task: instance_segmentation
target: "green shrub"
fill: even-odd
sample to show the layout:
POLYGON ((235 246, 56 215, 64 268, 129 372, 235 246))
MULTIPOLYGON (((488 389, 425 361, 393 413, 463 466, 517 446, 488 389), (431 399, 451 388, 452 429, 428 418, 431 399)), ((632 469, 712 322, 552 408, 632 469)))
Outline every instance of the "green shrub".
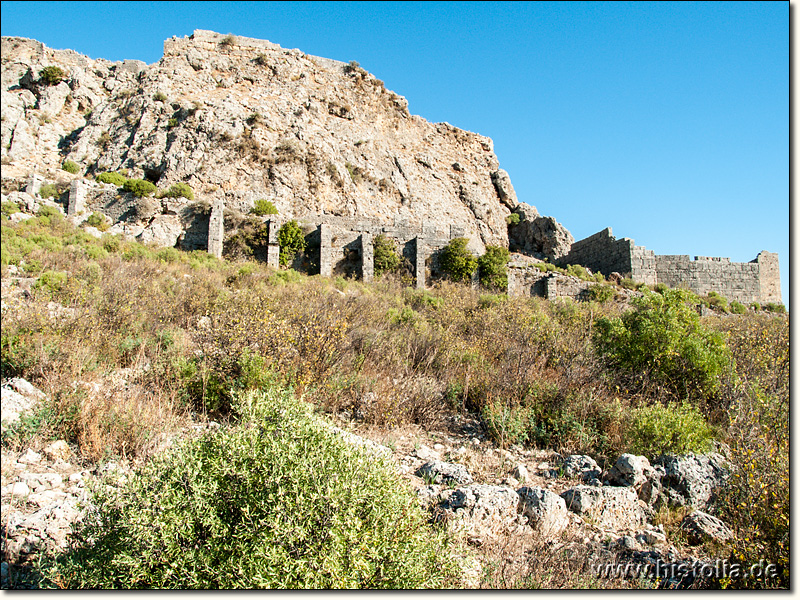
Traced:
POLYGON ((399 270, 402 264, 402 258, 397 251, 395 242, 383 234, 379 234, 373 239, 374 273, 376 277, 388 272, 395 272, 399 270))
POLYGON ((509 252, 507 248, 498 246, 486 246, 486 250, 485 254, 478 258, 477 263, 479 271, 480 282, 485 288, 506 291, 508 286, 507 271, 507 264, 509 257, 509 252))
POLYGON ((758 312, 762 308, 760 304, 757 302, 752 302, 750 305, 750 307, 753 311, 758 312))
POLYGON ((160 102, 166 102, 167 100, 167 95, 162 92, 157 92, 153 97, 154 100, 160 102))
POLYGON ((62 164, 62 170, 63 170, 72 174, 77 174, 80 170, 79 165, 73 161, 69 160, 65 160, 62 164))
POLYGON ((763 310, 774 313, 786 313, 786 307, 781 303, 768 302, 762 306, 763 310))
POLYGON ((352 181, 356 184, 360 184, 363 180, 363 173, 360 167, 354 165, 349 162, 345 162, 345 166, 350 176, 352 181))
POLYGON ((747 307, 743 304, 733 299, 730 304, 730 311, 735 314, 745 314, 747 311, 747 307))
POLYGON ((48 270, 43 272, 32 286, 32 290, 43 290, 50 296, 63 290, 67 284, 68 276, 66 272, 48 270))
POLYGON ((3 201, 0 209, 0 213, 5 216, 8 217, 13 214, 19 212, 19 206, 16 202, 8 200, 10 201, 3 201))
POLYGON ((442 250, 440 263, 443 270, 453 281, 458 282, 469 281, 478 266, 478 261, 467 249, 468 239, 463 237, 452 239, 446 247, 442 250))
POLYGON ((105 172, 100 174, 96 176, 96 181, 103 183, 115 185, 119 187, 123 187, 127 180, 124 176, 118 173, 114 172, 105 172))
POLYGON ((60 197, 60 192, 55 184, 45 184, 41 186, 39 194, 42 198, 56 198, 60 197))
POLYGON ((232 34, 227 34, 219 43, 220 45, 224 47, 228 47, 233 46, 236 42, 236 37, 232 34))
POLYGON ((158 194, 158 198, 169 197, 174 198, 183 197, 189 200, 194 200, 194 192, 188 184, 181 182, 173 183, 167 190, 164 190, 158 194))
POLYGON ((600 303, 604 303, 614 298, 616 292, 615 291, 614 287, 606 284, 595 284, 589 288, 588 293, 591 300, 600 303))
POLYGON ((720 309, 725 312, 728 312, 728 303, 727 299, 716 292, 712 291, 708 293, 706 300, 709 306, 720 309))
POLYGON ((691 452, 709 452, 714 437, 712 428, 708 425, 699 410, 687 403, 665 406, 658 404, 636 408, 630 414, 626 432, 627 450, 632 453, 646 456, 651 459, 661 454, 685 454, 691 452))
POLYGON ((176 118, 170 118, 167 123, 167 127, 171 129, 172 128, 177 127, 178 123, 178 119, 176 118))
POLYGON ((657 283, 653 288, 655 292, 663 295, 666 290, 670 289, 666 284, 662 283, 657 283))
POLYGON ((46 225, 50 225, 55 222, 57 222, 64 219, 64 213, 56 207, 50 206, 45 205, 40 207, 37 213, 37 217, 47 219, 46 225))
POLYGON ((486 404, 482 407, 481 415, 484 426, 490 438, 494 440, 499 446, 504 448, 510 445, 519 444, 524 444, 528 441, 534 419, 534 414, 532 410, 526 407, 518 405, 510 405, 502 401, 494 401, 486 404))
POLYGON ((566 274, 580 279, 586 281, 594 281, 601 282, 605 280, 602 273, 591 274, 586 268, 580 265, 575 264, 567 266, 565 272, 566 274))
POLYGON ((133 194, 138 197, 145 197, 155 192, 157 188, 154 184, 149 181, 139 179, 127 179, 122 187, 126 191, 133 194))
POLYGON ((515 213, 513 213, 506 217, 506 221, 507 225, 512 226, 516 225, 520 223, 520 218, 519 214, 515 213))
POLYGON ((104 215, 98 212, 94 212, 87 218, 86 223, 88 225, 94 227, 103 232, 109 230, 109 225, 104 215))
POLYGON ((279 262, 281 266, 286 266, 290 264, 298 253, 304 251, 306 247, 305 237, 301 228, 295 220, 290 220, 279 228, 278 235, 278 240, 280 248, 279 255, 279 262))
POLYGON ((295 399, 293 393, 270 389, 265 392, 246 394, 237 404, 244 425, 207 434, 155 457, 117 489, 99 484, 93 491, 92 510, 75 529, 70 550, 43 567, 46 578, 43 587, 88 588, 248 588, 410 588, 458 586, 457 565, 450 557, 444 538, 432 530, 413 493, 387 462, 346 441, 319 420, 310 406, 295 399))
MULTIPOLYGON (((631 278, 627 277, 620 280, 620 286, 625 289, 632 290, 637 289, 637 282, 631 278)), ((664 285, 663 283, 658 285, 664 285)))
POLYGON ((596 320, 593 339, 599 353, 608 361, 609 367, 620 369, 632 376, 634 380, 643 384, 651 382, 664 387, 680 398, 709 398, 718 390, 721 376, 731 365, 730 352, 725 344, 723 334, 703 327, 694 308, 687 303, 690 295, 683 289, 666 289, 660 294, 645 292, 644 296, 631 300, 634 310, 626 312, 622 317, 601 317, 596 320))
POLYGON ((49 66, 43 68, 40 72, 40 80, 48 86, 53 86, 58 84, 67 77, 67 73, 59 67, 55 66, 49 66))
POLYGON ((260 199, 255 202, 254 206, 250 212, 258 216, 273 215, 279 214, 278 210, 275 206, 273 202, 265 199, 260 199))

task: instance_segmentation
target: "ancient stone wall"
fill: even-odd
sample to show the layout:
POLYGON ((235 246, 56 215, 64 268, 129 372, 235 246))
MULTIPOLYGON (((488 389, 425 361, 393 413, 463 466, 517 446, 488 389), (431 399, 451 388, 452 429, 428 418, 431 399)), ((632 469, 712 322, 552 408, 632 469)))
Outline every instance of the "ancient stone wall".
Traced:
POLYGON ((684 286, 700 295, 706 295, 713 290, 728 299, 746 303, 767 301, 762 299, 758 262, 742 263, 732 263, 729 258, 696 256, 692 261, 688 255, 656 255, 655 260, 658 282, 674 287, 684 286))
POLYGON ((779 268, 779 258, 777 253, 773 253, 766 251, 762 251, 753 262, 756 262, 759 266, 759 282, 761 302, 768 303, 766 302, 782 303, 781 288, 779 268))
POLYGON ((574 243, 568 255, 559 262, 563 265, 578 264, 608 276, 613 272, 650 285, 663 283, 671 287, 685 287, 702 296, 714 291, 730 299, 744 303, 757 302, 781 302, 778 255, 764 251, 754 260, 748 263, 733 263, 729 258, 696 256, 693 261, 688 255, 658 255, 642 246, 636 246, 629 237, 618 240, 612 235, 611 228, 607 228, 600 232, 574 243))
POLYGON ((595 272, 599 272, 607 277, 613 272, 617 272, 625 276, 631 276, 634 251, 634 245, 632 240, 628 238, 617 240, 612 234, 611 228, 607 228, 597 233, 572 244, 570 251, 565 257, 558 261, 559 265, 579 264, 595 272))

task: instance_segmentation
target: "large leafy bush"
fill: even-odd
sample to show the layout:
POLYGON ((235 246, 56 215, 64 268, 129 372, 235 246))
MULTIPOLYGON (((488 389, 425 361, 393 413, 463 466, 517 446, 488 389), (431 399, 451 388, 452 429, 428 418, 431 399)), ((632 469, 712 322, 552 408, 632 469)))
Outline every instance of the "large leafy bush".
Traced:
POLYGON ((295 220, 290 220, 279 228, 278 235, 278 240, 280 248, 279 255, 279 261, 282 266, 287 266, 292 262, 297 253, 304 251, 306 247, 306 241, 302 230, 295 220))
POLYGON ((441 257, 441 266, 443 270, 453 281, 458 282, 468 281, 478 266, 478 261, 467 249, 468 239, 461 237, 452 239, 446 247, 442 250, 441 257))
POLYGON ((485 287, 505 292, 508 286, 507 271, 507 264, 509 256, 509 252, 507 248, 496 246, 487 246, 485 254, 478 259, 479 276, 481 284, 485 287))
POLYGON ((635 308, 620 317, 601 317, 595 322, 594 341, 600 354, 607 359, 609 366, 626 372, 636 385, 656 384, 679 398, 707 399, 714 395, 720 385, 720 377, 731 365, 730 354, 722 334, 703 326, 695 309, 687 303, 690 293, 680 289, 666 289, 661 293, 648 293, 631 301, 635 308))
POLYGON ((74 533, 72 548, 46 570, 51 585, 73 588, 417 588, 455 585, 457 568, 443 544, 443 539, 430 528, 414 495, 387 462, 349 442, 321 422, 306 403, 295 400, 293 392, 274 389, 250 394, 240 399, 241 426, 205 435, 151 461, 120 488, 100 485, 94 490, 93 507, 74 533))
POLYGON ((400 267, 402 263, 402 259, 397 251, 396 244, 389 238, 382 234, 378 234, 374 239, 373 243, 374 271, 375 275, 379 276, 384 273, 397 271, 400 267))

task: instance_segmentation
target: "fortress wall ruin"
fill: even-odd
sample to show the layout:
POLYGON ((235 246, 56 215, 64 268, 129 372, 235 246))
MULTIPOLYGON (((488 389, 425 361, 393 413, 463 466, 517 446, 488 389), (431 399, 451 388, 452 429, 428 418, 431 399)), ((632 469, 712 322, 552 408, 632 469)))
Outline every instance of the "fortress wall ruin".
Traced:
POLYGON ((558 262, 562 265, 579 264, 595 272, 599 272, 608 277, 613 271, 626 276, 631 276, 634 252, 634 245, 632 240, 628 238, 618 240, 612 235, 611 228, 607 228, 595 234, 572 244, 570 252, 558 262))
POLYGON ((732 263, 729 258, 696 256, 693 261, 689 255, 658 255, 642 246, 636 246, 629 237, 618 240, 612 235, 611 228, 607 228, 600 232, 574 243, 568 255, 560 262, 565 265, 579 264, 608 276, 613 272, 650 285, 663 283, 671 287, 685 287, 702 296, 714 291, 731 300, 736 300, 745 304, 753 302, 781 302, 778 254, 763 251, 750 263, 732 263))

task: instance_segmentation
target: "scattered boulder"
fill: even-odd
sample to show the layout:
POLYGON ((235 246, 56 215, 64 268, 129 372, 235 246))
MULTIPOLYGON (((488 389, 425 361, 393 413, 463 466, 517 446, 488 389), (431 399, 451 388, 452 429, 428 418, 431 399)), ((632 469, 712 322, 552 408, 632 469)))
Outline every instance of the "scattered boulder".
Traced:
POLYGON ((597 487, 582 485, 565 491, 561 495, 565 502, 568 509, 597 526, 604 529, 617 530, 636 529, 642 526, 646 521, 646 516, 634 490, 630 488, 616 487, 597 487))
POLYGON ((52 461, 59 459, 65 462, 71 455, 71 450, 68 444, 63 440, 59 440, 52 443, 45 448, 43 452, 48 459, 52 461))
POLYGON ((599 478, 602 472, 594 459, 587 455, 569 455, 563 460, 562 470, 565 477, 570 478, 580 478, 584 480, 599 478))
POLYGON ((678 506, 689 506, 695 509, 700 510, 706 509, 713 499, 714 490, 719 487, 727 476, 727 471, 723 466, 724 460, 719 454, 698 455, 692 454, 683 456, 665 455, 656 459, 655 464, 661 466, 664 472, 661 478, 662 492, 654 504, 657 508, 664 505, 673 507, 678 506))
POLYGON ((686 533, 690 544, 697 545, 709 540, 723 541, 731 538, 734 534, 725 523, 716 517, 701 511, 694 511, 684 517, 681 523, 681 530, 686 533))
POLYGON ((553 538, 562 532, 569 525, 569 517, 564 499, 552 492, 541 488, 523 487, 517 491, 520 499, 519 509, 522 515, 528 518, 528 525, 547 539, 553 538))
POLYGON ((469 485, 473 482, 473 478, 463 465, 434 460, 425 463, 417 469, 416 474, 430 483, 443 484, 469 485))
POLYGON ((516 466, 512 472, 512 476, 517 480, 524 483, 529 479, 529 473, 527 467, 521 463, 516 466))
POLYGON ((475 484, 455 489, 439 506, 448 518, 453 518, 472 531, 484 530, 493 531, 518 527, 518 507, 520 499, 516 491, 507 487, 482 484, 475 484))

